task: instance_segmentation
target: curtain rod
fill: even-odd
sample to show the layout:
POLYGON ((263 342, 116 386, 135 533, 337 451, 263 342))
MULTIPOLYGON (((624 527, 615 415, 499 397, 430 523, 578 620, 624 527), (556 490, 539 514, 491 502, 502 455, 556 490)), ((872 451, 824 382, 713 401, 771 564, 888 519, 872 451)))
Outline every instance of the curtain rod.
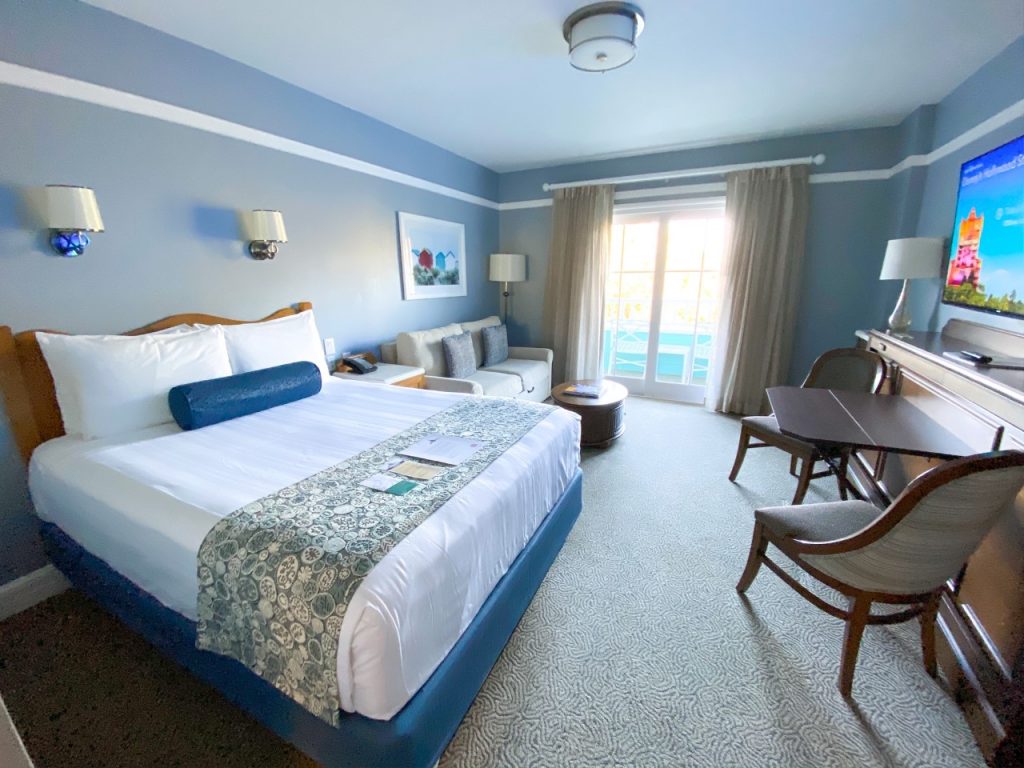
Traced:
POLYGON ((821 153, 811 156, 770 161, 737 164, 644 174, 559 183, 546 183, 542 185, 543 191, 593 185, 610 184, 617 185, 695 177, 721 175, 731 172, 760 168, 780 167, 794 165, 822 165, 825 161, 825 155, 821 153))

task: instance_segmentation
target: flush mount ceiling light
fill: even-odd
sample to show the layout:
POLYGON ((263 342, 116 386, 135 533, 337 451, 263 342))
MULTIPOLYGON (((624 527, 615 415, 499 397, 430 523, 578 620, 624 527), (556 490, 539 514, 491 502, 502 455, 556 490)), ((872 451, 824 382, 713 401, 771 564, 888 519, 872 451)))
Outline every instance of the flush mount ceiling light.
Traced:
POLYGON ((636 5, 625 2, 599 2, 579 9, 570 15, 563 24, 563 36, 569 44, 571 66, 584 71, 602 72, 618 68, 628 63, 635 57, 637 49, 636 41, 644 27, 643 11, 636 5))

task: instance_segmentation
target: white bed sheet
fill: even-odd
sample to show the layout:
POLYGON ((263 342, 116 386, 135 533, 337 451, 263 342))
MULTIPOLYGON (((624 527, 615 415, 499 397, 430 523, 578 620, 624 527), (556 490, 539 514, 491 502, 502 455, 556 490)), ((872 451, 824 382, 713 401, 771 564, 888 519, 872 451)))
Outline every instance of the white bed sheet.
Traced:
MULTIPOLYGON (((196 619, 197 553, 204 538, 217 521, 240 507, 358 453, 440 411, 465 396, 329 378, 318 396, 188 433, 168 424, 119 437, 89 441, 64 436, 41 445, 32 456, 29 481, 35 508, 42 519, 53 522, 93 554, 177 612, 196 619)), ((338 652, 338 678, 343 709, 387 720, 404 706, 446 656, 492 590, 570 482, 579 465, 579 424, 577 416, 557 408, 410 534, 374 568, 355 593, 343 621, 338 652)))

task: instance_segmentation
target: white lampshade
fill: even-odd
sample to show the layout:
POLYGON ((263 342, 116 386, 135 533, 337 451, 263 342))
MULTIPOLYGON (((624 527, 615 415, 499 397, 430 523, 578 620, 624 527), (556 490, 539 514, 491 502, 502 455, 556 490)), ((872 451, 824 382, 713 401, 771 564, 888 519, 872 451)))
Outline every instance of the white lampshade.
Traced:
POLYGON ((46 190, 47 216, 47 224, 50 229, 66 232, 82 231, 103 232, 104 228, 94 190, 85 187, 58 185, 47 185, 46 190))
POLYGON ((287 242, 288 240, 281 212, 274 210, 253 210, 250 215, 249 227, 251 240, 271 242, 287 242))
POLYGON ((566 19, 563 29, 563 35, 569 44, 571 65, 579 70, 600 72, 617 68, 629 63, 637 53, 636 39, 643 30, 644 17, 639 8, 629 3, 621 2, 602 2, 581 8, 566 19))
POLYGON ((888 241, 880 276, 880 280, 931 278, 940 277, 940 272, 944 241, 940 238, 902 238, 888 241))
POLYGON ((522 254, 504 253, 495 253, 490 255, 489 270, 489 280, 497 282, 521 282, 526 280, 526 256, 522 254))

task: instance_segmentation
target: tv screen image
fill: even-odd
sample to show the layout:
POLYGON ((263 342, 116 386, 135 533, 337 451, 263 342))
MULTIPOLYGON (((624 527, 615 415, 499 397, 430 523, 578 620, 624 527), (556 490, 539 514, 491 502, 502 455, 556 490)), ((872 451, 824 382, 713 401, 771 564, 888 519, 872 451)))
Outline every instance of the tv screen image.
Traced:
POLYGON ((944 303, 1024 318, 1024 135, 962 165, 955 221, 943 294, 944 303))

